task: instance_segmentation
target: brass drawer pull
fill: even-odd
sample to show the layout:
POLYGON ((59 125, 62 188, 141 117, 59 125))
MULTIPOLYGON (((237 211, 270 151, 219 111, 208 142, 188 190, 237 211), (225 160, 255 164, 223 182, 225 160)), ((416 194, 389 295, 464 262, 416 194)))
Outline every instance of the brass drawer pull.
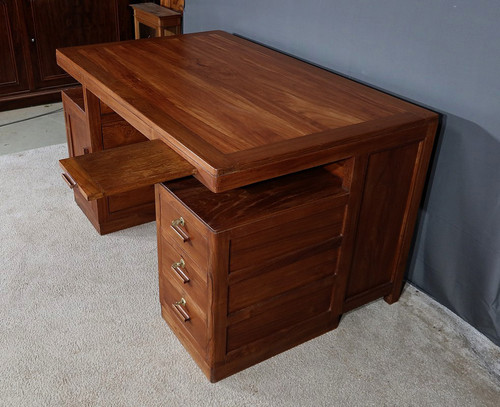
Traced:
POLYGON ((172 304, 178 315, 184 323, 190 320, 190 316, 189 315, 183 307, 184 306, 186 305, 186 301, 184 298, 180 298, 182 299, 178 301, 173 304, 172 304))
POLYGON ((77 186, 77 183, 67 174, 65 173, 61 173, 62 177, 66 183, 67 183, 71 190, 77 186))
POLYGON ((172 269, 181 280, 184 284, 189 283, 190 281, 189 277, 184 273, 185 261, 181 258, 179 262, 173 263, 171 266, 172 269))
POLYGON ((181 239, 184 242, 188 241, 189 237, 186 233, 182 228, 185 224, 185 220, 181 217, 172 221, 170 226, 174 231, 181 239))

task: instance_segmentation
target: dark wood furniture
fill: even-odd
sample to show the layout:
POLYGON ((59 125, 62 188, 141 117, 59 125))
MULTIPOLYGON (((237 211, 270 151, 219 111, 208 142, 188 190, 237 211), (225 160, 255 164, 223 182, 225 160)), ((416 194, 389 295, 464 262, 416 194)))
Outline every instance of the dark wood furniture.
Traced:
POLYGON ((182 30, 182 12, 176 11, 166 7, 152 3, 144 3, 140 4, 131 5, 134 11, 135 39, 141 39, 141 29, 140 25, 142 24, 153 29, 156 37, 168 36, 181 34, 182 30))
POLYGON ((7 110, 40 103, 59 101, 61 89, 76 85, 75 80, 58 67, 55 58, 55 50, 60 47, 131 39, 131 13, 128 0, 93 1, 87 0, 0 0, 0 110, 7 110))
POLYGON ((70 185, 91 199, 155 182, 161 308, 163 317, 210 380, 218 380, 336 327, 342 313, 381 297, 391 304, 399 299, 406 262, 438 122, 437 114, 321 69, 220 31, 112 44, 71 48, 58 51, 58 63, 84 86, 90 111, 105 103, 151 141, 60 161, 70 185), (178 171, 166 171, 163 162, 179 163, 178 171), (110 162, 124 161, 123 170, 114 171, 110 162))

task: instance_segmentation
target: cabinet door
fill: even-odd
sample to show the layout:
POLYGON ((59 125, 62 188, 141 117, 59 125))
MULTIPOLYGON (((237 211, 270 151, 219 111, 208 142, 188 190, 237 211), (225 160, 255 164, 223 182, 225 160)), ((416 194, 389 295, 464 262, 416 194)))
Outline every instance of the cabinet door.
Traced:
POLYGON ((27 7, 26 14, 31 46, 31 54, 35 84, 37 88, 52 86, 58 86, 75 82, 64 71, 57 66, 54 52, 58 48, 95 43, 116 41, 120 39, 120 31, 118 3, 123 3, 119 0, 100 1, 90 0, 26 0, 27 7))
POLYGON ((22 29, 20 22, 17 6, 15 0, 0 0, 0 94, 14 93, 28 89, 28 83, 23 55, 23 49, 21 41, 22 29))

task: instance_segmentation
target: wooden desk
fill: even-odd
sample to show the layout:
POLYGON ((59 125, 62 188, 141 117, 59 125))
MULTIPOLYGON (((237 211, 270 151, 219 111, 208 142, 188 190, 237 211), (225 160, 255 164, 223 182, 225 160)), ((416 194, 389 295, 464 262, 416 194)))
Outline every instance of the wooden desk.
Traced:
POLYGON ((212 32, 64 49, 57 51, 58 64, 83 85, 85 109, 91 134, 100 134, 100 106, 105 104, 153 142, 133 145, 61 161, 70 183, 90 199, 156 183, 156 210, 159 248, 160 294, 163 316, 210 380, 217 380, 336 327, 341 313, 383 296, 389 304, 399 299, 407 257, 438 121, 437 114, 224 32, 212 32), (176 164, 177 171, 166 170, 165 160, 176 164))

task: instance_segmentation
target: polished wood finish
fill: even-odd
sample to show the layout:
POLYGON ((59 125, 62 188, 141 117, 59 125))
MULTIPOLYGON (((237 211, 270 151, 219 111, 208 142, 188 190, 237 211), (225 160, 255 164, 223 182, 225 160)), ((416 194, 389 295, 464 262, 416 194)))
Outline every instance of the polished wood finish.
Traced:
POLYGON ((223 32, 209 32, 174 37, 146 39, 138 41, 58 50, 57 58, 61 66, 137 129, 150 138, 160 138, 199 170, 197 178, 213 191, 218 192, 317 166, 350 156, 349 148, 367 148, 379 142, 391 142, 382 135, 426 125, 437 117, 426 110, 326 71, 223 32))
POLYGON ((187 252, 176 246, 172 245, 170 241, 161 233, 162 245, 162 266, 159 271, 164 274, 164 278, 177 280, 179 289, 185 293, 184 286, 189 287, 189 291, 192 293, 192 297, 196 299, 196 303, 205 311, 208 305, 207 280, 207 275, 206 266, 199 266, 187 252), (179 265, 182 259, 183 263, 179 265), (181 274, 178 273, 180 269, 181 274))
POLYGON ((401 224, 408 200, 408 194, 415 163, 415 159, 418 149, 418 142, 398 148, 375 153, 369 156, 365 185, 358 225, 358 237, 356 243, 356 256, 353 260, 352 271, 350 275, 347 295, 348 299, 366 291, 380 286, 390 281, 394 253, 397 248, 401 224), (398 194, 394 194, 394 190, 398 190, 398 194), (391 208, 390 212, 386 208, 391 208))
POLYGON ((181 339, 210 380, 215 381, 302 342, 302 326, 318 319, 324 322, 317 327, 309 326, 308 335, 320 334, 336 326, 341 312, 341 302, 333 302, 337 274, 347 272, 338 269, 339 247, 346 232, 343 228, 349 194, 342 179, 326 169, 318 168, 218 194, 208 191, 198 180, 187 178, 165 183, 157 187, 157 222, 159 245, 160 297, 164 317, 181 339), (201 280, 199 284, 183 283, 174 272, 166 272, 175 258, 184 258, 198 273, 190 273, 201 280), (181 216, 184 220, 182 227, 190 238, 184 242, 171 233, 171 224, 181 216), (269 338, 274 338, 285 333, 288 341, 272 343, 269 338), (178 317, 184 309, 190 316, 189 322, 178 317), (186 299, 186 304, 180 309, 174 302, 186 299), (254 352, 265 342, 266 352, 254 352), (205 274, 202 280, 197 274, 205 274), (203 325, 205 333, 199 331, 203 325))
POLYGON ((90 201, 126 192, 167 180, 193 175, 194 167, 181 158, 160 140, 154 140, 141 143, 137 143, 108 150, 60 160, 60 164, 66 173, 74 182, 84 197, 90 201))
POLYGON ((83 94, 81 88, 75 88, 62 91, 62 99, 65 117, 66 130, 69 157, 72 157, 90 153, 92 148, 92 143, 87 128, 87 122, 84 105, 83 94))
POLYGON ((160 37, 181 34, 182 28, 182 13, 153 3, 144 3, 131 5, 134 11, 135 38, 137 39, 141 38, 140 23, 154 29, 156 37, 160 37))
POLYGON ((114 0, 104 2, 56 0, 28 0, 28 32, 34 41, 30 48, 33 64, 37 68, 33 70, 36 88, 65 85, 72 79, 58 66, 54 57, 56 48, 74 45, 79 45, 120 40, 120 21, 117 9, 119 1, 114 0))
POLYGON ((60 90, 77 85, 76 80, 58 67, 55 58, 56 48, 69 46, 131 39, 131 12, 128 0, 95 1, 55 0, 0 0, 0 110, 12 109, 38 103, 54 102, 61 99, 60 90))
MULTIPOLYGON (((214 382, 336 327, 342 313, 384 296, 388 304, 399 300, 407 258, 439 119, 438 114, 220 31, 174 37, 59 50, 57 61, 86 87, 88 105, 108 106, 141 133, 176 154, 195 169, 194 177, 175 179, 174 173, 164 175, 172 180, 155 186, 161 313, 167 322, 208 378, 214 382)), ((88 126, 96 126, 103 116, 88 119, 88 126)), ((123 158, 116 152, 115 161, 123 158)))
POLYGON ((198 215, 190 212, 179 210, 179 206, 175 204, 175 197, 171 196, 166 196, 162 199, 169 204, 163 205, 163 209, 160 214, 160 222, 168 226, 162 229, 162 235, 166 238, 167 242, 181 254, 189 256, 200 269, 205 270, 208 264, 209 254, 209 240, 206 234, 204 224, 199 220, 198 215), (179 234, 176 229, 172 227, 172 221, 182 218, 185 221, 183 225, 177 227, 182 230, 179 234))
POLYGON ((102 117, 104 118, 101 125, 102 137, 102 148, 105 150, 125 145, 132 144, 148 140, 147 138, 131 126, 116 114, 110 114, 102 117))
MULTIPOLYGON (((149 140, 126 122, 109 108, 84 89, 80 88, 73 88, 62 92, 63 107, 65 112, 66 128, 68 143, 69 157, 73 157, 149 140), (90 117, 87 112, 92 112, 90 117)), ((154 187, 150 185, 145 187, 89 202, 77 188, 73 189, 76 201, 80 207, 100 234, 105 234, 143 223, 153 221, 155 217, 154 200, 154 187)))
POLYGON ((0 96, 6 94, 18 92, 26 90, 29 86, 28 77, 24 61, 24 56, 22 50, 22 45, 23 33, 22 33, 20 12, 18 2, 14 0, 0 0, 0 96))
POLYGON ((199 181, 192 179, 180 180, 179 182, 171 181, 169 187, 175 194, 180 196, 187 205, 196 207, 196 214, 200 217, 214 230, 225 230, 233 227, 235 222, 248 223, 273 217, 276 213, 308 204, 312 200, 316 201, 331 200, 333 195, 340 205, 347 202, 348 193, 342 182, 341 178, 334 174, 327 168, 315 168, 304 172, 293 174, 294 183, 296 190, 293 197, 290 196, 290 189, 286 182, 289 176, 285 176, 272 179, 264 183, 257 183, 248 188, 229 191, 215 194, 201 187, 199 181), (248 211, 249 206, 255 207, 256 211, 248 211), (217 210, 213 210, 213 206, 217 206, 217 210))

